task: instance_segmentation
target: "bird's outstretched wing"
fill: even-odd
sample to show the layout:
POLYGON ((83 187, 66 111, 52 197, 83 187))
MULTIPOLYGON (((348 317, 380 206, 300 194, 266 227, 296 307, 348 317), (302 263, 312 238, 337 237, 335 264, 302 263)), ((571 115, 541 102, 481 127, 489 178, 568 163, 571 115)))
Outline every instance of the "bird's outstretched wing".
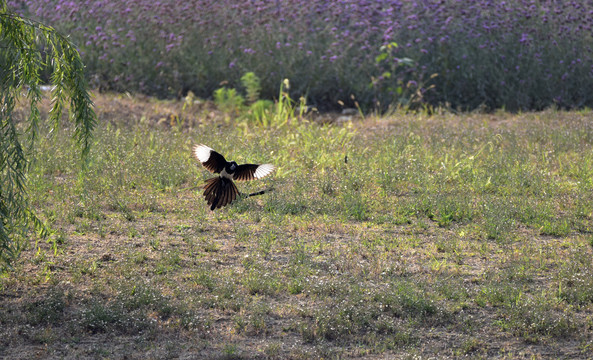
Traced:
POLYGON ((224 156, 218 153, 206 145, 200 144, 193 147, 193 153, 197 160, 209 171, 213 173, 220 173, 224 169, 226 162, 224 156))
POLYGON ((260 179, 270 174, 275 170, 275 166, 270 164, 264 164, 260 165, 254 164, 243 164, 238 166, 233 175, 233 180, 244 181, 260 179))

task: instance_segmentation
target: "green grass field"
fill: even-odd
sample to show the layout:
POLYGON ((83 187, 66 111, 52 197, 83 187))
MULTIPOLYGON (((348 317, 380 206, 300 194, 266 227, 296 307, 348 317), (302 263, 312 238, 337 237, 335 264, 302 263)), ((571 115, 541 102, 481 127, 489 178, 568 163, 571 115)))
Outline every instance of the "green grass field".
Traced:
POLYGON ((413 115, 395 114, 332 124, 326 120, 291 119, 285 126, 264 128, 246 120, 234 120, 205 103, 183 107, 183 103, 104 95, 96 99, 99 122, 85 172, 81 172, 80 156, 69 128, 41 136, 33 150, 28 192, 34 207, 53 232, 49 239, 30 238, 13 270, 0 277, 0 356, 13 359, 56 358, 147 359, 182 358, 252 359, 367 358, 421 359, 425 358, 582 359, 593 358, 593 112, 569 112, 413 115), (238 202, 214 213, 209 210, 198 187, 211 175, 192 159, 191 147, 202 142, 238 162, 273 162, 279 169, 263 181, 237 184, 244 193, 273 187, 275 191, 238 202))

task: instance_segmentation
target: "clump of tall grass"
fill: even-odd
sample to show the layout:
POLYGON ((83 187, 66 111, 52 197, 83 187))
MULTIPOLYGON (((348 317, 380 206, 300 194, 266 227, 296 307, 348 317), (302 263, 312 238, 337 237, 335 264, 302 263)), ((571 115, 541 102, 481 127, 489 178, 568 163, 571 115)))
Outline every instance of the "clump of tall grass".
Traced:
POLYGON ((280 128, 284 126, 294 119, 302 119, 307 109, 306 101, 304 97, 300 97, 299 102, 297 102, 291 98, 289 93, 290 83, 289 79, 284 79, 280 85, 278 97, 275 103, 269 100, 259 99, 260 88, 260 79, 252 72, 247 72, 242 78, 243 87, 245 88, 245 97, 234 88, 221 87, 214 92, 214 101, 218 108, 224 112, 238 119, 248 121, 243 126, 253 125, 266 128, 280 128))

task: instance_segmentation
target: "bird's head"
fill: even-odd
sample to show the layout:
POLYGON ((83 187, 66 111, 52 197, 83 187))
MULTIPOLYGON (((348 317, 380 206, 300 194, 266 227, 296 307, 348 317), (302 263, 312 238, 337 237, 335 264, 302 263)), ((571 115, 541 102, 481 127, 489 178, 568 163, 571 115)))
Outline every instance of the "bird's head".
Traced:
POLYGON ((230 161, 227 167, 227 172, 231 174, 231 173, 235 173, 234 172, 238 166, 236 162, 234 161, 230 161))

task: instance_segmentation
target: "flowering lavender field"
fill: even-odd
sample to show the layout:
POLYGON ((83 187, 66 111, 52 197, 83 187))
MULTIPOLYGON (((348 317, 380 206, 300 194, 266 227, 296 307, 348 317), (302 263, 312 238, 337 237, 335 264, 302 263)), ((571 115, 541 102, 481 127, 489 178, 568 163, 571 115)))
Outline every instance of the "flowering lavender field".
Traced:
POLYGON ((516 109, 541 109, 553 104, 568 108, 593 106, 592 41, 593 2, 515 0, 496 2, 483 0, 407 1, 388 0, 368 1, 351 0, 337 1, 242 0, 202 1, 147 0, 123 1, 88 0, 84 1, 34 0, 8 2, 12 9, 45 22, 70 35, 83 54, 93 83, 98 87, 122 91, 135 91, 162 96, 176 95, 191 90, 206 98, 223 82, 233 87, 240 87, 240 76, 251 70, 262 79, 262 96, 273 99, 282 80, 289 77, 295 97, 306 95, 309 102, 320 107, 335 107, 338 100, 352 103, 352 94, 366 109, 411 101, 469 109, 478 107, 516 109))

